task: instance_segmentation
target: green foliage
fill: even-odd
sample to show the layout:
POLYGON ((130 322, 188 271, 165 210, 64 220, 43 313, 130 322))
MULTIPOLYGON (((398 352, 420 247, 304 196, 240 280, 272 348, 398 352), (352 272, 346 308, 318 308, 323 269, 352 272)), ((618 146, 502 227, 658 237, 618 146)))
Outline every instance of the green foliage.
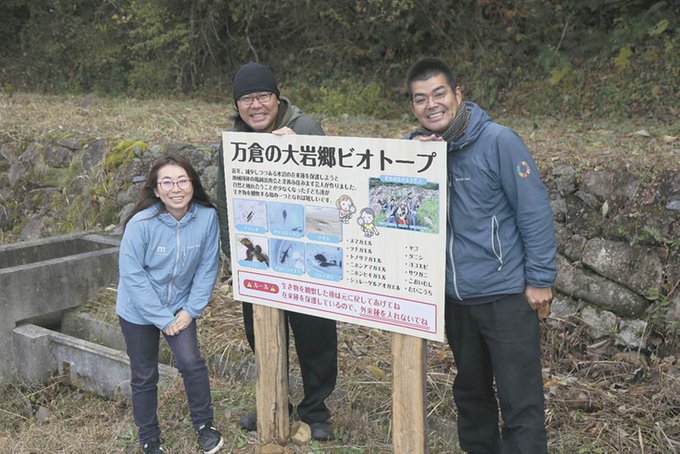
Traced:
POLYGON ((664 245, 668 247, 677 247, 679 243, 677 239, 669 238, 661 234, 657 228, 647 225, 643 227, 641 231, 638 230, 637 224, 634 224, 629 232, 620 227, 619 230, 619 234, 627 238, 629 245, 633 246, 637 244, 655 244, 664 245))
POLYGON ((617 56, 613 59, 614 65, 617 69, 622 70, 626 69, 630 64, 631 57, 633 54, 632 46, 626 45, 619 49, 617 56))
POLYGON ((134 443, 137 439, 137 435, 135 427, 131 425, 127 425, 118 435, 117 442, 120 446, 124 447, 134 443))
POLYGON ((316 2, 312 0, 167 0, 124 0, 115 2, 7 0, 0 7, 6 25, 0 33, 4 48, 0 52, 0 86, 64 92, 91 91, 139 96, 190 95, 215 100, 225 99, 235 67, 248 60, 267 62, 275 68, 281 82, 308 87, 294 103, 313 105, 315 110, 329 115, 358 114, 397 116, 403 112, 403 78, 410 64, 422 55, 439 55, 451 64, 467 95, 486 107, 501 103, 532 112, 612 115, 667 114, 673 99, 677 99, 680 62, 680 9, 675 2, 642 0, 520 0, 512 2, 433 0, 369 0, 316 2))
POLYGON ((109 4, 96 7, 90 2, 83 0, 77 1, 55 0, 48 2, 14 0, 5 6, 0 7, 0 11, 11 15, 15 33, 10 43, 17 46, 9 51, 12 55, 9 65, 15 68, 18 73, 5 75, 8 83, 23 89, 42 89, 52 91, 99 91, 105 93, 118 93, 125 89, 125 66, 123 62, 123 51, 125 44, 123 30, 110 27, 104 13, 109 4))
POLYGON ((47 172, 44 179, 44 183, 49 186, 60 188, 66 191, 73 192, 73 188, 77 187, 79 179, 83 176, 80 173, 81 170, 76 163, 72 162, 70 165, 64 168, 55 168, 51 167, 47 168, 47 172))
POLYGON ((368 115, 378 118, 385 118, 387 113, 394 111, 394 101, 387 92, 387 90, 376 81, 366 83, 344 79, 332 85, 326 85, 316 88, 307 87, 297 84, 285 93, 298 105, 306 104, 305 110, 311 110, 315 112, 326 112, 338 115, 368 115), (303 102, 297 102, 299 98, 303 102))
POLYGON ((680 347, 680 321, 671 319, 667 316, 671 307, 671 297, 668 295, 661 295, 654 300, 648 309, 647 312, 652 329, 663 336, 667 349, 671 352, 677 351, 680 347))

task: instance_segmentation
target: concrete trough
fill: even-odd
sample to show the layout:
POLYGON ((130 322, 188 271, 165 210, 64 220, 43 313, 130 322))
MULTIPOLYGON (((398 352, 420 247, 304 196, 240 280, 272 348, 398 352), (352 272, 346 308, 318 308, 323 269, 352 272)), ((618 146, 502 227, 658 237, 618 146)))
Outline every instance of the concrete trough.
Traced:
MULTIPOLYGON (((97 319, 87 312, 82 312, 77 309, 64 312, 61 322, 61 328, 59 332, 75 337, 111 348, 125 352, 127 349, 121 329, 118 323, 113 324, 97 319)), ((167 344, 161 344, 159 352, 159 362, 166 364, 172 364, 173 358, 170 348, 167 344)))
MULTIPOLYGON (((11 339, 14 328, 22 322, 41 320, 51 320, 59 324, 63 311, 85 303, 102 287, 116 283, 118 278, 118 239, 92 234, 72 234, 0 246, 0 305, 3 315, 0 319, 0 338, 11 339)), ((7 381, 17 375, 17 359, 11 342, 0 342, 0 381, 7 381)))
MULTIPOLYGON (((18 378, 27 383, 43 383, 49 380, 55 373, 61 375, 65 382, 78 388, 108 397, 119 395, 130 396, 130 378, 129 359, 124 352, 32 324, 23 324, 13 330, 14 351, 16 358, 20 360, 17 370, 18 378)), ((159 364, 159 384, 163 386, 173 381, 179 374, 176 368, 163 364, 159 364)))
POLYGON ((60 332, 75 337, 108 347, 117 350, 125 352, 126 346, 122 332, 118 324, 113 324, 97 319, 87 312, 82 312, 77 309, 64 312, 62 319, 60 332))

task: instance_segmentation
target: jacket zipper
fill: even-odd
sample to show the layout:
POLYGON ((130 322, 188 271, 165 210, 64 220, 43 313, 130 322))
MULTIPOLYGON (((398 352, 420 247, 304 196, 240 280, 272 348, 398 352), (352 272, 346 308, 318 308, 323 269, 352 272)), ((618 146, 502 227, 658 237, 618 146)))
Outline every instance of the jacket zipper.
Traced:
POLYGON ((462 299, 459 293, 457 286, 457 280, 455 263, 453 253, 454 233, 453 228, 452 221, 450 217, 450 206, 452 203, 451 195, 452 191, 452 180, 453 176, 450 174, 448 175, 447 194, 447 200, 449 205, 446 210, 447 218, 447 223, 450 233, 448 241, 447 250, 448 255, 452 266, 452 274, 454 289, 457 298, 462 301, 462 299))
POLYGON ((172 294, 172 290, 177 271, 178 266, 180 258, 180 224, 178 221, 175 229, 176 245, 175 263, 174 261, 173 269, 170 282, 169 281, 167 296, 167 305, 169 306, 171 303, 172 294))
POLYGON ((503 259, 502 246, 499 235, 499 226, 498 221, 495 215, 491 219, 491 248, 499 263, 497 271, 501 271, 503 264, 503 259), (496 250, 496 244, 498 244, 498 250, 496 250))

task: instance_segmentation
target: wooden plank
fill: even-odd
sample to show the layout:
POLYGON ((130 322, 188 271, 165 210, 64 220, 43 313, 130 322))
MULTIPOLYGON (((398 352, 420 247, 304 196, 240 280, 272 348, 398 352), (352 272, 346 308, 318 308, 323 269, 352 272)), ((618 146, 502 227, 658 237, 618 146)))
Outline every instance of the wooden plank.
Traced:
POLYGON ((427 429, 426 414, 427 400, 425 391, 426 381, 426 340, 412 336, 393 333, 392 338, 392 357, 393 379, 392 404, 393 452, 397 454, 422 454, 427 453, 427 429))
POLYGON ((263 443, 277 443, 281 445, 287 444, 290 432, 288 408, 288 371, 285 334, 284 311, 261 305, 253 304, 254 331, 256 342, 255 352, 257 369, 256 397, 257 401, 257 427, 259 441, 263 443))

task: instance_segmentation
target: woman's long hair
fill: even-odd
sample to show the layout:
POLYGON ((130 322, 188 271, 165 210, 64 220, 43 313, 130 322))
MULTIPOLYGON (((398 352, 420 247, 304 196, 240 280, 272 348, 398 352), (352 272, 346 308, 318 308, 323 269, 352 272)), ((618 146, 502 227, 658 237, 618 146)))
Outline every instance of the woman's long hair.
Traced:
MULTIPOLYGON (((133 216, 137 213, 159 202, 159 200, 154 191, 157 185, 159 170, 166 165, 170 164, 179 166, 185 170, 193 186, 193 196, 191 202, 210 207, 215 208, 215 206, 206 192, 201 182, 199 175, 189 161, 183 156, 177 153, 170 152, 158 159, 148 172, 136 204, 126 218, 123 225, 124 228, 133 216)), ((157 215, 166 210, 163 203, 156 214, 157 215)))

